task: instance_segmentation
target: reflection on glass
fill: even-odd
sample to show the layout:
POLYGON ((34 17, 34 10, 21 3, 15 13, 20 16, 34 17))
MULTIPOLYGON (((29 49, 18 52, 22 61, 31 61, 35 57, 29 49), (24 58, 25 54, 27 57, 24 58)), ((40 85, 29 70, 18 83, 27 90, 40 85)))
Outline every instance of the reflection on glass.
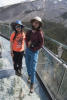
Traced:
MULTIPOLYGON (((65 74, 66 69, 65 69, 63 65, 60 64, 52 57, 45 51, 41 50, 43 51, 40 51, 38 65, 37 70, 38 74, 42 80, 45 86, 45 83, 48 89, 52 94, 54 96, 56 97, 54 98, 58 98, 59 93, 62 89, 63 92, 64 90, 67 91, 67 89, 66 83, 67 85, 67 79, 66 81, 62 79, 64 78, 63 77, 65 78, 66 75, 65 74), (66 86, 66 87, 66 88, 63 89, 63 87, 65 87, 66 86), (63 83, 62 82, 63 80, 63 83), (64 85, 61 85, 62 84, 64 85)), ((67 100, 63 98, 63 99, 58 99, 61 100, 67 100)), ((61 97, 62 98, 62 94, 61 97)), ((67 96, 66 97, 67 99, 67 96)))

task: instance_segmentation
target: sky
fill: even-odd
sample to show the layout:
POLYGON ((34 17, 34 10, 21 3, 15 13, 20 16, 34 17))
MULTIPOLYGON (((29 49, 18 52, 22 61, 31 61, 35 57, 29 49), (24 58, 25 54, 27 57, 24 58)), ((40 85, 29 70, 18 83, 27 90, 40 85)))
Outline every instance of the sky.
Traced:
MULTIPOLYGON (((27 1, 35 1, 33 0, 0 0, 0 7, 7 6, 5 5, 10 5, 22 2, 27 1)), ((54 0, 55 2, 59 1, 63 1, 61 0, 54 0)))
POLYGON ((0 7, 7 6, 5 5, 10 5, 22 2, 27 1, 35 1, 33 0, 0 0, 0 7))

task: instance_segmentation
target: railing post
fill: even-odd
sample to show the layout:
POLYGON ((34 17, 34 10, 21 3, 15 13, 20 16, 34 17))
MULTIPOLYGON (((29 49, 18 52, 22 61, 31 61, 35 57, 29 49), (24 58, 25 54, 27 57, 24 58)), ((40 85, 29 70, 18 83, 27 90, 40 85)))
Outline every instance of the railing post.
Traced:
POLYGON ((0 45, 0 59, 2 56, 2 51, 1 42, 0 45))
POLYGON ((58 58, 61 58, 62 56, 63 51, 62 46, 63 45, 59 45, 58 50, 58 58))

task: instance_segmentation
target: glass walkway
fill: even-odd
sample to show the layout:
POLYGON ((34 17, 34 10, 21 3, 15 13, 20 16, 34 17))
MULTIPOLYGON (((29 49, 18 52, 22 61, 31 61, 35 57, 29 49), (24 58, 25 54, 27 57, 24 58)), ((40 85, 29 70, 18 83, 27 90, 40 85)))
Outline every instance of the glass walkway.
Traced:
POLYGON ((38 80, 36 78, 36 82, 34 88, 35 86, 35 92, 32 94, 29 93, 29 84, 27 84, 27 74, 25 62, 25 59, 23 59, 23 68, 22 70, 23 76, 21 77, 16 76, 14 71, 13 68, 12 60, 10 54, 10 46, 9 41, 2 37, 0 37, 0 53, 1 51, 0 56, 0 100, 50 100, 47 94, 42 88, 38 80))

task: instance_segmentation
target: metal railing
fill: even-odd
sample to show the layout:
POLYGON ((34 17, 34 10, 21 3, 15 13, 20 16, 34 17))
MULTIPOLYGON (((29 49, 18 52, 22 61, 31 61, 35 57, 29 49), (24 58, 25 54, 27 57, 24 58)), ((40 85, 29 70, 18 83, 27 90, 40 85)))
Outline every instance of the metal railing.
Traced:
POLYGON ((41 50, 39 54, 39 58, 38 63, 37 72, 43 83, 46 87, 53 100, 67 100, 67 65, 60 60, 60 59, 55 56, 55 54, 53 54, 50 50, 45 47, 42 49, 41 50))
POLYGON ((61 43, 47 36, 45 36, 46 39, 51 41, 57 44, 58 45, 63 45, 61 46, 65 49, 67 49, 67 45, 61 43))

